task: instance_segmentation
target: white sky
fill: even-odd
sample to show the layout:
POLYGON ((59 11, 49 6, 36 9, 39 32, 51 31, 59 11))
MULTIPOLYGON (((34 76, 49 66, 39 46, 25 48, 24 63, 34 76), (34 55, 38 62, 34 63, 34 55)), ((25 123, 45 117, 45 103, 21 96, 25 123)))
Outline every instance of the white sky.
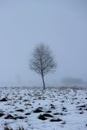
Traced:
POLYGON ((51 49, 52 50, 56 60, 58 64, 58 67, 56 73, 47 75, 46 80, 46 84, 52 86, 52 85, 57 86, 62 78, 67 77, 81 78, 86 81, 87 81, 87 30, 87 1, 85 0, 12 0, 6 1, 8 0, 3 0, 5 1, 0 1, 0 86, 22 85, 29 86, 40 86, 41 84, 41 80, 40 76, 36 74, 29 69, 29 60, 31 59, 32 55, 33 48, 39 43, 42 42, 48 45, 51 49))

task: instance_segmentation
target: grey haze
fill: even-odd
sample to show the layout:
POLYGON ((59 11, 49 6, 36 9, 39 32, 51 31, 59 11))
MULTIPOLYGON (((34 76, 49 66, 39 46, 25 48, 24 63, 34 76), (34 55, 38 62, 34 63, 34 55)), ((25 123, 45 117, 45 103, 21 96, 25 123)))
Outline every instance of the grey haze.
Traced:
POLYGON ((56 73, 47 75, 46 78, 46 84, 49 86, 57 86, 61 83, 61 79, 68 77, 76 78, 80 78, 84 80, 85 81, 87 81, 87 26, 87 1, 85 0, 7 0, 9 1, 5 0, 4 1, 0 1, 0 86, 40 86, 42 85, 40 77, 29 69, 29 62, 31 58, 34 47, 39 43, 43 43, 49 46, 53 53, 55 59, 58 64, 58 67, 56 73))

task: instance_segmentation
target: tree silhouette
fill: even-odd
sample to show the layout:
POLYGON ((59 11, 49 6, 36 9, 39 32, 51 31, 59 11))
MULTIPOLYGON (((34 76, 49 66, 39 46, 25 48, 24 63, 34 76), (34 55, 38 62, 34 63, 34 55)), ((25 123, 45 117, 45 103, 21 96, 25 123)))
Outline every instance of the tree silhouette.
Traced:
POLYGON ((56 66, 56 62, 55 64, 54 59, 50 50, 49 47, 43 44, 38 44, 40 45, 37 45, 33 53, 32 60, 31 58, 30 64, 30 68, 36 72, 36 73, 40 74, 42 79, 43 85, 43 89, 45 89, 45 82, 44 77, 48 72, 52 72, 55 71, 56 66))

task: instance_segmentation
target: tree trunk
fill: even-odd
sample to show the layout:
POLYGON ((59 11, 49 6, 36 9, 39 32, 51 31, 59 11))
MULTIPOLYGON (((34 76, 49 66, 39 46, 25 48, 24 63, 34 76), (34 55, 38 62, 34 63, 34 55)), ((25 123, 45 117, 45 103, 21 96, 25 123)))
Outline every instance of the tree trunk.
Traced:
POLYGON ((42 76, 43 88, 45 91, 45 86, 44 75, 42 73, 41 77, 42 76))

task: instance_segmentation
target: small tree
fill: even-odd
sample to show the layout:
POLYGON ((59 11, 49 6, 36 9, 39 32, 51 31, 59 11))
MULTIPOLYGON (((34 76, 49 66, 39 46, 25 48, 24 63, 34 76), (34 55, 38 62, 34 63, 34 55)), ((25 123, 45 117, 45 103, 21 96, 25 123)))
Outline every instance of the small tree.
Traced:
POLYGON ((56 67, 56 63, 55 63, 51 52, 49 48, 47 48, 49 47, 43 44, 39 44, 35 49, 33 55, 33 56, 30 62, 30 68, 36 72, 37 73, 41 75, 43 84, 43 89, 45 89, 45 83, 44 76, 49 72, 54 71, 56 67))

